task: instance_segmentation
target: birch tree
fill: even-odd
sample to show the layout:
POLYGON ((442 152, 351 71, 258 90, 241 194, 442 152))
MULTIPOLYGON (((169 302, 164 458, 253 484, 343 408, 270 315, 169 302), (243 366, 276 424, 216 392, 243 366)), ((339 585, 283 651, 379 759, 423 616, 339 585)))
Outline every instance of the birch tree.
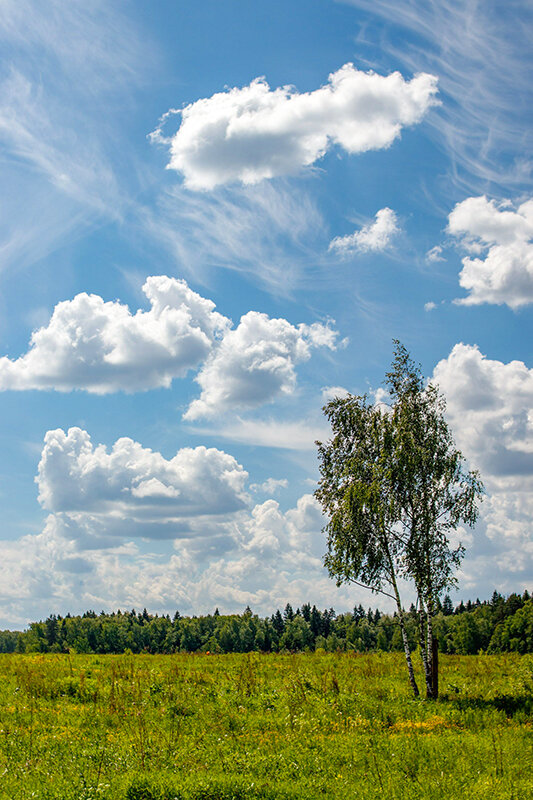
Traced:
POLYGON ((396 341, 391 371, 385 377, 391 402, 389 406, 371 404, 366 397, 351 396, 334 399, 323 408, 334 434, 328 443, 317 442, 321 477, 316 495, 328 520, 325 529, 328 550, 323 563, 338 583, 351 582, 391 597, 396 602, 410 684, 416 698, 419 692, 414 673, 399 589, 399 577, 412 581, 418 598, 420 647, 428 699, 438 696, 438 665, 432 623, 439 594, 455 584, 454 572, 464 553, 462 546, 451 547, 449 536, 461 523, 473 525, 477 516, 477 502, 483 490, 478 474, 466 470, 463 456, 454 446, 453 437, 446 421, 444 400, 435 386, 425 384, 419 368, 415 366, 403 345, 396 341))
POLYGON ((404 558, 404 543, 394 530, 396 519, 396 506, 392 483, 393 473, 391 468, 394 451, 394 432, 391 415, 370 404, 366 397, 350 396, 342 399, 336 398, 323 407, 331 426, 333 437, 328 443, 317 442, 318 447, 321 478, 315 494, 328 518, 325 528, 328 551, 323 562, 338 585, 349 582, 392 598, 396 605, 410 684, 415 698, 420 694, 415 677, 398 582, 398 577, 404 558))
POLYGON ((454 547, 450 544, 450 534, 462 524, 473 526, 477 518, 479 501, 483 489, 478 472, 467 470, 465 459, 455 445, 452 433, 445 418, 445 401, 437 386, 430 384, 426 386, 419 367, 415 365, 404 346, 396 340, 391 371, 385 377, 391 400, 391 412, 395 443, 392 464, 392 491, 395 497, 397 526, 404 544, 402 574, 415 583, 418 599, 421 656, 424 668, 427 698, 438 697, 438 652, 433 634, 432 619, 436 611, 436 601, 443 592, 456 585, 455 571, 464 556, 464 548, 459 544, 454 547))

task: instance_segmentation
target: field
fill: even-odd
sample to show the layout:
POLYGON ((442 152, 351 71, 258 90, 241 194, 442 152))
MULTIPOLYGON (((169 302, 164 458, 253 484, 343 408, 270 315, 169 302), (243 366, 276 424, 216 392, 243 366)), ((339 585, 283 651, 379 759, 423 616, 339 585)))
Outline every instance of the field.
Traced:
POLYGON ((532 656, 441 656, 441 698, 438 702, 415 701, 410 697, 400 653, 339 654, 253 655, 180 655, 162 656, 0 655, 0 798, 77 800, 171 800, 259 798, 447 798, 487 798, 522 800, 533 796, 533 660, 532 656))

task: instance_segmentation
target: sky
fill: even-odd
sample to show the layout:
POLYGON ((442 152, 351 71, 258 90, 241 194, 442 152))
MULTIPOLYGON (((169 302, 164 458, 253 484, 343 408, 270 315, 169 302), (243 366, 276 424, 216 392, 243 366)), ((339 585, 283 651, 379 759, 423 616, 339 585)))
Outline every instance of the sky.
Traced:
POLYGON ((54 613, 146 608, 152 613, 255 612, 265 616, 288 602, 343 609, 387 603, 356 586, 336 587, 321 564, 326 547, 321 510, 313 495, 319 475, 315 441, 329 438, 322 405, 346 392, 379 397, 397 338, 446 396, 448 421, 470 467, 480 470, 486 491, 477 525, 453 535, 467 548, 453 601, 533 588, 533 445, 533 247, 531 41, 533 11, 529 3, 464 0, 263 0, 156 0, 92 0, 0 0, 0 556, 0 628, 19 628, 54 613))

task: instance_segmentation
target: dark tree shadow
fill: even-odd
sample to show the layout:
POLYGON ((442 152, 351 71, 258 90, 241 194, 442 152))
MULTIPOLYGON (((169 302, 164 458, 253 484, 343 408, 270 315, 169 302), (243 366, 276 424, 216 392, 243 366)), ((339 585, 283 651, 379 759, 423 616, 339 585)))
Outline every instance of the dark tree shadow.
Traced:
POLYGON ((512 718, 518 711, 528 716, 533 716, 533 696, 524 693, 519 695, 510 695, 502 694, 489 698, 478 696, 470 696, 455 694, 441 694, 439 699, 443 702, 448 703, 459 710, 473 709, 482 710, 487 710, 492 709, 504 712, 508 718, 512 718))

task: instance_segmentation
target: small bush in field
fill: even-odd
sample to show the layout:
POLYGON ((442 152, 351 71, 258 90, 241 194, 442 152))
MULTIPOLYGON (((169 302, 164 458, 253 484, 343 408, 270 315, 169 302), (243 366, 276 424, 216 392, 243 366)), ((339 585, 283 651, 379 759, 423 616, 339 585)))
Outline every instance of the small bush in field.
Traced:
POLYGON ((154 786, 149 782, 143 779, 137 780, 136 778, 125 793, 125 800, 162 800, 162 794, 160 789, 154 786))

